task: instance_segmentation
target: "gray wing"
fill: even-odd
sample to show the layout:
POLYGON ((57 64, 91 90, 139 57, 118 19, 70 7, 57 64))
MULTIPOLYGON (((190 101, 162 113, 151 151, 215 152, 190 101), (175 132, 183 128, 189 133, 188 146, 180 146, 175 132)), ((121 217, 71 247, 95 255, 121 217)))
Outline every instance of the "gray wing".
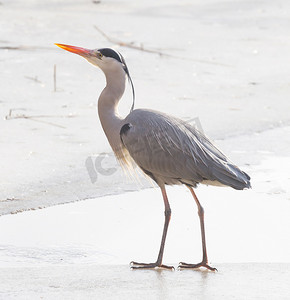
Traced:
POLYGON ((243 189, 250 186, 250 177, 229 161, 224 154, 215 147, 203 134, 187 123, 179 119, 157 112, 150 110, 133 110, 127 117, 120 133, 123 144, 139 167, 159 184, 178 184, 182 183, 194 186, 199 182, 215 183, 230 186, 236 189, 243 189))

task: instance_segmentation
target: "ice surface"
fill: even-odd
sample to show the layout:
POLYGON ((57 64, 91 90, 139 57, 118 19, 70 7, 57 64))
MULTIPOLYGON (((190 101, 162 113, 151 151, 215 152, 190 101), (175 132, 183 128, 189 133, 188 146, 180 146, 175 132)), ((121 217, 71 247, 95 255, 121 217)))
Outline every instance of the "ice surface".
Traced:
MULTIPOLYGON (((117 299, 193 299, 289 299, 290 293, 289 281, 290 271, 289 215, 290 201, 284 198, 285 193, 268 194, 270 186, 264 191, 259 189, 239 192, 224 188, 199 188, 197 193, 205 209, 208 253, 211 264, 219 269, 218 273, 188 270, 178 271, 131 271, 128 263, 133 259, 138 261, 151 262, 155 260, 158 252, 163 224, 163 207, 159 189, 150 189, 66 204, 35 211, 29 211, 14 215, 8 215, 0 217, 0 260, 1 264, 0 281, 0 299, 117 299)), ((199 224, 195 204, 186 188, 177 187, 167 189, 172 209, 172 217, 168 233, 164 256, 164 263, 172 264, 176 267, 179 261, 195 263, 201 260, 201 246, 199 224)), ((259 186, 259 180, 254 180, 255 185, 259 186)))
MULTIPOLYGON (((135 85, 137 97, 136 107, 152 108, 173 114, 186 120, 199 117, 204 130, 214 140, 223 140, 231 136, 249 135, 248 144, 237 143, 236 149, 245 155, 234 155, 235 161, 242 167, 249 162, 259 164, 258 151, 267 151, 274 146, 255 136, 259 132, 289 124, 290 100, 287 64, 289 53, 290 1, 221 1, 217 0, 188 2, 184 1, 102 1, 98 4, 93 1, 32 1, 2 0, 0 14, 0 64, 1 106, 0 135, 0 213, 2 214, 95 197, 130 190, 136 190, 139 186, 126 180, 118 172, 111 176, 98 175, 98 180, 92 185, 85 164, 88 157, 111 152, 96 115, 95 103, 105 83, 104 75, 79 57, 65 52, 53 45, 55 41, 91 48, 114 47, 125 56, 135 85), (119 46, 110 42, 95 29, 95 24, 112 38, 162 52, 172 56, 162 56, 119 46), (38 118, 4 120, 12 108, 12 115, 42 116, 38 118), (53 66, 56 65, 56 92, 54 92, 53 66)), ((124 116, 131 106, 131 92, 129 87, 119 109, 124 116)), ((232 141, 225 141, 221 148, 231 157, 232 141)), ((274 145, 290 145, 288 136, 283 139, 273 140, 274 145)), ((116 168, 116 161, 111 156, 106 161, 110 167, 116 168)))
POLYGON ((7 300, 14 299, 24 300, 29 299, 58 299, 67 300, 76 299, 80 300, 95 299, 118 299, 122 300, 133 299, 158 299, 162 300, 189 299, 248 299, 252 300, 261 299, 279 299, 284 300, 289 299, 289 286, 290 264, 218 264, 219 273, 215 274, 206 272, 186 271, 175 272, 167 271, 130 271, 127 266, 111 266, 83 265, 79 267, 72 266, 52 266, 41 268, 37 267, 20 269, 16 268, 7 269, 3 268, 0 273, 0 298, 7 300), (6 298, 1 298, 3 294, 6 298))
MULTIPOLYGON (((159 248, 164 219, 162 198, 158 189, 148 189, 146 190, 105 197, 52 207, 42 210, 30 211, 15 215, 7 215, 0 218, 0 244, 1 250, 0 259, 2 266, 9 265, 75 263, 124 264, 132 260, 154 260, 159 248)), ((261 187, 255 191, 251 190, 240 192, 228 188, 202 187, 197 190, 197 194, 205 209, 209 257, 211 261, 224 263, 235 262, 290 262, 290 249, 289 234, 290 222, 289 216, 290 203, 289 199, 285 199, 286 192, 272 192, 273 186, 264 187, 259 180, 254 180, 253 184, 261 187)), ((189 261, 201 259, 201 252, 199 222, 195 205, 188 191, 181 187, 168 188, 168 194, 172 210, 172 219, 170 224, 164 260, 171 263, 181 260, 189 261)))

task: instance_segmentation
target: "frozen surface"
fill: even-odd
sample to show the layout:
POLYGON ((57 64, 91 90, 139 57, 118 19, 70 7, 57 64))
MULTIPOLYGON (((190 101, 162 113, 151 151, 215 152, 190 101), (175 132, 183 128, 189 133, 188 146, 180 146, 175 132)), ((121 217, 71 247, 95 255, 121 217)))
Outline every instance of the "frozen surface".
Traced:
MULTIPOLYGON (((148 189, 143 191, 105 197, 52 207, 42 210, 30 211, 17 215, 7 215, 0 218, 0 241, 1 250, 0 255, 1 265, 37 264, 78 263, 117 264, 127 263, 132 260, 154 260, 159 248, 164 219, 162 198, 158 189, 148 189)), ((290 221, 289 217, 290 201, 284 198, 284 194, 269 186, 266 191, 249 191, 239 192, 229 189, 201 187, 197 192, 206 213, 206 221, 209 257, 212 262, 290 262, 290 248, 289 235, 290 221)), ((187 261, 200 259, 201 253, 199 222, 194 202, 187 190, 180 187, 167 189, 173 214, 169 230, 164 261, 177 263, 180 259, 187 261)))
POLYGON ((80 266, 49 266, 42 268, 37 267, 13 268, 2 268, 0 275, 0 298, 5 300, 16 299, 22 300, 31 299, 60 299, 64 300, 79 299, 122 299, 156 299, 165 300, 170 299, 174 300, 201 299, 279 299, 284 300, 289 299, 290 291, 289 284, 290 264, 218 264, 219 272, 215 274, 206 272, 186 271, 175 272, 167 271, 132 271, 126 266, 121 265, 115 266, 84 265, 80 266))
MULTIPOLYGON (((132 260, 150 262, 155 261, 158 251, 163 223, 163 207, 159 189, 150 189, 66 204, 35 211, 29 211, 14 215, 8 215, 0 217, 0 299, 137 299, 235 299, 289 299, 290 293, 289 281, 290 275, 290 250, 289 235, 290 221, 289 217, 290 205, 289 199, 285 199, 285 193, 279 192, 270 185, 265 187, 258 176, 253 183, 258 187, 256 191, 251 190, 239 192, 229 189, 201 187, 197 193, 205 209, 208 253, 211 264, 219 269, 218 273, 188 270, 178 271, 131 271, 128 264, 132 260)), ((194 202, 189 192, 183 188, 168 188, 168 194, 173 212, 164 254, 164 263, 172 264, 176 267, 179 261, 194 263, 199 262, 201 255, 201 246, 199 224, 194 202)), ((269 165, 269 161, 257 171, 256 175, 269 165)))
MULTIPOLYGON (((102 175, 97 168, 93 174, 96 181, 92 184, 85 165, 88 158, 93 156, 93 161, 102 153, 112 153, 102 131, 95 109, 95 103, 105 83, 104 75, 79 57, 65 52, 53 45, 54 41, 91 48, 113 46, 125 56, 135 85, 137 96, 136 107, 152 108, 173 114, 188 121, 198 116, 205 131, 213 140, 224 140, 219 145, 239 166, 260 164, 259 151, 272 151, 273 144, 267 143, 267 134, 258 136, 256 134, 272 128, 280 128, 277 139, 272 139, 275 145, 289 149, 289 135, 285 136, 284 126, 289 126, 290 112, 289 92, 290 92, 288 63, 290 56, 290 2, 282 0, 244 1, 222 1, 218 0, 202 1, 116 1, 32 1, 2 0, 0 6, 0 90, 0 213, 3 214, 132 190, 141 188, 117 172, 109 176, 102 175), (119 46, 110 42, 95 29, 95 24, 112 38, 162 52, 172 56, 164 56, 119 46), (22 115, 30 117, 5 120, 12 108, 11 117, 22 115), (247 143, 239 143, 240 135, 248 136, 247 143), (235 150, 229 136, 237 136, 235 150), (54 89, 54 65, 56 65, 56 93, 54 89), (241 154, 233 155, 233 149, 241 154)), ((121 113, 126 115, 131 105, 131 95, 129 87, 121 104, 121 113)), ((114 157, 104 155, 103 168, 117 168, 114 157)))

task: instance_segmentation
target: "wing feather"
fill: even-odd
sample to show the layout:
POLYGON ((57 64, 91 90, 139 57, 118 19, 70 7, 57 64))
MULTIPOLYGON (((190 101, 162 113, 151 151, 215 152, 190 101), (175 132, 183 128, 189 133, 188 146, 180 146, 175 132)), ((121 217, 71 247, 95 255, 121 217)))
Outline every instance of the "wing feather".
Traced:
POLYGON ((246 187, 250 187, 249 176, 243 172, 229 161, 224 154, 213 145, 208 138, 191 125, 179 119, 157 112, 150 110, 134 110, 126 117, 125 122, 130 124, 130 129, 121 137, 124 146, 138 166, 143 170, 152 174, 158 183, 167 184, 186 183, 194 186, 198 183, 205 181, 219 182, 223 185, 228 185, 237 189, 242 189, 246 187))

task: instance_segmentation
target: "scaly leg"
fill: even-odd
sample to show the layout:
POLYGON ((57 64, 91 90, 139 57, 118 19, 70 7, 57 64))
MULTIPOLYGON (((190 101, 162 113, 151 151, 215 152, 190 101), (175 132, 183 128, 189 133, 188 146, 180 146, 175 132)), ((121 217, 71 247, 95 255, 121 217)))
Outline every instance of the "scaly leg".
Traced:
POLYGON ((166 192, 164 185, 161 189, 165 207, 165 220, 161 244, 157 260, 155 263, 140 263, 132 261, 130 264, 132 269, 148 269, 157 268, 174 269, 174 267, 172 266, 163 265, 162 262, 164 249, 167 232, 169 223, 171 216, 171 211, 166 192))
POLYGON ((198 214, 199 214, 201 230, 202 244, 203 257, 202 262, 201 262, 197 264, 189 264, 182 262, 180 262, 178 267, 179 269, 184 268, 192 268, 194 269, 202 267, 206 268, 212 271, 217 271, 217 269, 210 266, 208 264, 207 252, 206 247, 205 231, 204 220, 204 210, 199 201, 192 187, 188 186, 187 186, 189 189, 197 205, 198 209, 198 214))

